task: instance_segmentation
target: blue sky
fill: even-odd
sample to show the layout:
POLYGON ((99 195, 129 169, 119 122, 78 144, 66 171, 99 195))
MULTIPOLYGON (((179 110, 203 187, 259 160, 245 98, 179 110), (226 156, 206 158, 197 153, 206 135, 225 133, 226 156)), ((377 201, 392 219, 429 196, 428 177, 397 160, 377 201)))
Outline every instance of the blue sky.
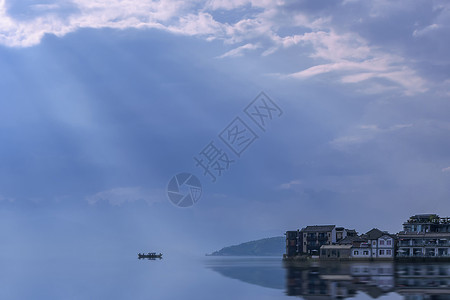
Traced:
POLYGON ((148 248, 179 251, 170 238, 177 235, 187 252, 204 253, 229 244, 275 235, 310 224, 338 224, 363 232, 375 227, 393 232, 399 231, 404 220, 412 214, 432 212, 448 216, 450 191, 450 55, 450 5, 445 1, 249 1, 245 0, 175 1, 87 1, 0 1, 0 213, 1 235, 7 242, 0 247, 2 255, 13 255, 31 246, 44 252, 51 248, 72 251, 75 242, 79 251, 114 249, 127 253, 148 248), (272 121, 267 132, 257 131, 259 139, 213 184, 195 164, 193 157, 221 132, 262 91, 266 92, 283 110, 283 116, 272 121), (203 182, 203 195, 199 202, 189 209, 179 209, 168 202, 165 189, 170 178, 180 172, 192 172, 203 182))

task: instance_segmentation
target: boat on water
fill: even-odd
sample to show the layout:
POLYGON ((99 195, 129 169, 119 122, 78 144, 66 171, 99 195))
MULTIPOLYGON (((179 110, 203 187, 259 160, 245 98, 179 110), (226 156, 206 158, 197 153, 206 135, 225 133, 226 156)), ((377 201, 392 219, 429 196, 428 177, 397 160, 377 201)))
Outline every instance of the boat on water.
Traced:
POLYGON ((144 258, 151 259, 155 259, 157 258, 162 259, 162 253, 156 254, 158 253, 153 252, 151 253, 146 253, 148 254, 142 253, 138 253, 138 259, 146 259, 144 258))

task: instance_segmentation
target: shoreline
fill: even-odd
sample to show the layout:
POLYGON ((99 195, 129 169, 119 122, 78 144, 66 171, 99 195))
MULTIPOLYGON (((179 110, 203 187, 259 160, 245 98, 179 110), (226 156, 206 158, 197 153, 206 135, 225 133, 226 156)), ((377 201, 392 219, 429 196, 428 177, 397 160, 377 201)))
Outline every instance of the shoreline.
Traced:
POLYGON ((286 257, 283 255, 282 262, 407 262, 405 263, 412 262, 424 263, 431 262, 450 262, 450 257, 406 257, 384 258, 325 258, 327 259, 317 257, 305 256, 300 256, 286 257))

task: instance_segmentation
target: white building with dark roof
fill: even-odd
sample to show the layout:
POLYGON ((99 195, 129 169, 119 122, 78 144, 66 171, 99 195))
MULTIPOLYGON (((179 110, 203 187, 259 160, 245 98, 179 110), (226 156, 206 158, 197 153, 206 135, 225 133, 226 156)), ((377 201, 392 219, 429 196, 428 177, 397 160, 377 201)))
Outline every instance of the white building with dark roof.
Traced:
POLYGON ((393 235, 375 228, 365 234, 360 237, 366 240, 368 245, 370 245, 370 249, 371 253, 370 254, 372 259, 378 259, 376 258, 385 259, 394 259, 395 255, 395 245, 396 237, 393 235))

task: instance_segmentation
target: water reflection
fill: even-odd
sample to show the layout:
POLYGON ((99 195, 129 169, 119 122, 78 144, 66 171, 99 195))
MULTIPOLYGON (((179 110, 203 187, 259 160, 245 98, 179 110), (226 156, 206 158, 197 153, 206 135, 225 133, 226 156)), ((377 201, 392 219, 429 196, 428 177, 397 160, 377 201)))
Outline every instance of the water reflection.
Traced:
POLYGON ((296 263, 283 263, 278 259, 222 258, 208 261, 207 267, 227 277, 237 279, 244 282, 270 288, 282 290, 288 296, 297 296, 306 299, 329 299, 364 298, 364 294, 374 299, 384 296, 395 298, 402 298, 406 300, 438 300, 445 299, 450 300, 450 263, 438 263, 414 264, 387 262, 344 262, 338 263, 334 262, 296 263))
POLYGON ((254 257, 222 257, 224 258, 211 259, 206 262, 206 267, 215 271, 226 277, 236 279, 248 283, 275 289, 283 290, 285 285, 285 270, 280 259, 269 259, 254 257))
POLYGON ((306 299, 313 298, 317 298, 316 296, 333 299, 355 297, 360 290, 373 298, 377 298, 395 290, 395 275, 393 263, 335 263, 305 264, 294 264, 286 265, 286 293, 290 296, 301 296, 306 299))
POLYGON ((315 299, 319 298, 330 299, 343 299, 356 296, 360 291, 374 298, 394 292, 401 295, 406 299, 416 300, 423 299, 450 299, 450 264, 446 263, 422 264, 405 264, 389 262, 352 262, 354 263, 286 264, 286 294, 290 296, 300 296, 306 299, 315 299))

